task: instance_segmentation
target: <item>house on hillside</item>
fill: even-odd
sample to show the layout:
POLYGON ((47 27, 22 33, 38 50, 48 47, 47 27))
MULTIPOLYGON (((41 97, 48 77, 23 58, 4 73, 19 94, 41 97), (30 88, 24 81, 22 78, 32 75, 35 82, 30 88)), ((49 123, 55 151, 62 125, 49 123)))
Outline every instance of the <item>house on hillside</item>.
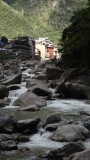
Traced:
POLYGON ((54 58, 59 59, 60 57, 60 56, 58 52, 58 48, 54 46, 54 45, 51 41, 46 38, 40 38, 36 40, 35 41, 36 55, 38 50, 39 50, 41 54, 41 58, 42 60, 49 59, 56 59, 54 58))

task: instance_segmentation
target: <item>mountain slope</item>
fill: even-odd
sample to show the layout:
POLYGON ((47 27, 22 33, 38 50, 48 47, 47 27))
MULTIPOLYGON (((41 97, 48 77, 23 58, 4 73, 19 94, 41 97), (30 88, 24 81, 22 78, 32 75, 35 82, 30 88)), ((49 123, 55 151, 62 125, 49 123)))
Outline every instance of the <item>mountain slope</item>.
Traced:
POLYGON ((3 2, 1 2, 0 7, 0 34, 1 36, 4 35, 10 38, 12 38, 16 36, 21 35, 31 34, 31 32, 29 31, 32 31, 31 26, 27 18, 23 17, 24 16, 20 14, 22 13, 17 12, 5 3, 3 2), (28 30, 29 29, 30 27, 30 30, 28 30))
POLYGON ((65 28, 68 24, 69 26, 69 21, 74 12, 81 8, 86 7, 87 3, 87 0, 51 0, 3 0, 6 2, 12 7, 16 10, 17 10, 22 13, 25 18, 27 18, 32 27, 34 31, 34 33, 36 37, 41 36, 46 36, 53 40, 57 42, 64 27, 65 28))

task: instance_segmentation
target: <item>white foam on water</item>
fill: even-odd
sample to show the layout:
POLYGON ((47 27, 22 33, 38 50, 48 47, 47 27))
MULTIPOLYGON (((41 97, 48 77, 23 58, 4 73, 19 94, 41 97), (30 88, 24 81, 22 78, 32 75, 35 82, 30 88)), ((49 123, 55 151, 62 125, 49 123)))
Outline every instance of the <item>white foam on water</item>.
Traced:
POLYGON ((64 100, 57 100, 53 101, 49 102, 51 101, 47 102, 47 107, 52 108, 50 109, 56 110, 57 108, 57 111, 66 112, 78 111, 82 110, 85 111, 89 111, 90 113, 90 104, 85 104, 85 102, 84 101, 76 100, 70 99, 72 100, 66 100, 62 99, 64 100))
POLYGON ((54 149, 63 147, 66 143, 62 142, 56 142, 49 139, 49 137, 53 134, 49 132, 46 132, 42 134, 38 133, 34 135, 30 138, 30 142, 28 142, 21 145, 26 146, 30 148, 45 148, 54 149))
POLYGON ((32 77, 31 78, 36 74, 32 74, 31 71, 33 70, 29 69, 28 69, 24 71, 23 70, 22 74, 28 77, 32 77))
POLYGON ((19 96, 27 91, 26 84, 26 82, 22 82, 19 86, 20 86, 20 89, 11 91, 9 93, 9 97, 8 97, 11 101, 9 105, 9 106, 4 107, 4 109, 7 108, 5 109, 10 108, 19 108, 17 106, 13 106, 13 103, 19 96))

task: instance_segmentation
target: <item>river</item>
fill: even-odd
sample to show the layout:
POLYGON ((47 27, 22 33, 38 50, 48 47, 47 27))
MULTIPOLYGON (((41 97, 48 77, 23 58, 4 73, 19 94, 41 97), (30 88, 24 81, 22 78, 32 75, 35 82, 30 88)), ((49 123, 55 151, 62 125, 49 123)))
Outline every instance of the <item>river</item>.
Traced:
MULTIPOLYGON (((27 90, 26 86, 26 82, 22 82, 20 85, 20 89, 14 91, 10 91, 9 96, 9 97, 11 100, 11 101, 10 105, 5 107, 5 108, 0 109, 0 115, 5 115, 3 114, 10 115, 11 115, 18 119, 27 119, 39 117, 44 121, 47 115, 48 115, 57 111, 58 112, 60 112, 64 120, 65 119, 67 120, 84 121, 88 119, 86 118, 90 119, 89 117, 84 116, 80 116, 79 112, 82 111, 86 111, 90 112, 90 106, 89 104, 85 104, 84 101, 70 99, 68 100, 63 99, 59 99, 51 101, 47 101, 47 106, 42 108, 38 111, 34 112, 20 111, 19 112, 18 107, 14 106, 13 105, 14 100, 18 98, 21 94, 26 92, 27 90)), ((30 141, 26 143, 20 143, 18 147, 26 146, 30 148, 30 152, 25 154, 18 152, 20 151, 5 152, 0 156, 0 160, 39 160, 39 157, 38 156, 50 150, 57 148, 59 148, 66 144, 67 143, 61 142, 55 142, 49 139, 52 133, 44 131, 42 128, 38 128, 38 133, 33 135, 29 137, 30 139, 30 141)), ((29 76, 31 77, 34 75, 29 73, 30 69, 29 71, 28 69, 21 74, 23 74, 29 77, 29 76)), ((90 141, 89 139, 84 142, 83 142, 87 148, 90 148, 90 141)), ((42 159, 44 160, 44 158, 42 159)), ((41 160, 41 157, 40 159, 41 160)))

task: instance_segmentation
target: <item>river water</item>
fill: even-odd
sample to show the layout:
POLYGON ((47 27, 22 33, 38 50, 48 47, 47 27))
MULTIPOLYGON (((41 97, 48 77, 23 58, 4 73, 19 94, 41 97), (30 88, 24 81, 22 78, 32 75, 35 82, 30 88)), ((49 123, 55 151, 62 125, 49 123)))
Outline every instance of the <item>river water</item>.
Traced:
MULTIPOLYGON (((84 101, 70 99, 68 100, 63 99, 59 99, 51 101, 47 101, 47 106, 40 109, 39 111, 33 112, 20 111, 19 112, 18 107, 14 106, 13 105, 14 100, 18 98, 19 96, 27 91, 26 84, 26 82, 22 82, 20 85, 20 89, 14 91, 10 91, 9 96, 9 97, 11 100, 11 101, 10 105, 5 107, 5 108, 0 109, 0 115, 11 115, 18 119, 27 119, 39 117, 44 121, 45 120, 47 115, 52 114, 50 113, 60 112, 62 116, 62 119, 79 121, 80 120, 84 121, 88 118, 89 120, 89 117, 84 116, 80 116, 79 112, 82 111, 86 111, 90 112, 90 106, 89 104, 85 104, 84 101)), ((62 146, 66 144, 67 143, 61 142, 55 142, 49 139, 52 133, 44 131, 41 127, 38 131, 38 133, 31 136, 30 137, 30 141, 26 143, 22 143, 18 145, 19 148, 23 146, 28 147, 30 148, 30 152, 25 154, 21 153, 18 151, 9 152, 5 152, 0 156, 0 160, 39 160, 39 156, 39 155, 53 149, 62 147, 62 146), (41 134, 42 133, 44 134, 41 134)), ((28 77, 33 77, 33 74, 30 74, 30 69, 23 72, 23 75, 25 75, 28 77)), ((90 148, 90 141, 89 139, 84 142, 83 142, 87 148, 90 148)), ((53 93, 54 95, 54 91, 52 89, 53 93)), ((41 160, 41 157, 40 159, 41 160)))

